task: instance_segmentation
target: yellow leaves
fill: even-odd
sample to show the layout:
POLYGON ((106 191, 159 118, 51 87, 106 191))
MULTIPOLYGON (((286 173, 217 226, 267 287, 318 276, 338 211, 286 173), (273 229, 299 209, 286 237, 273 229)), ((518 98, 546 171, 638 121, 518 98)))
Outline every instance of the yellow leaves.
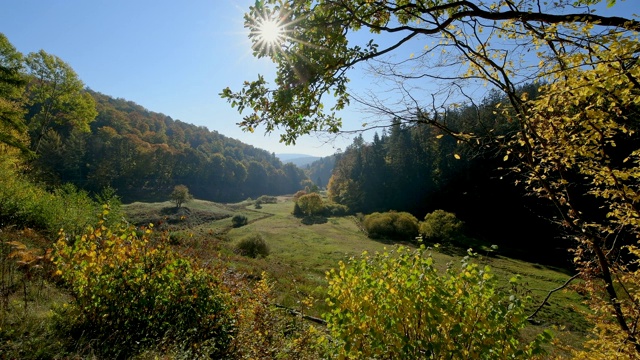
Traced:
POLYGON ((340 354, 345 358, 381 358, 420 357, 424 343, 434 344, 434 358, 445 356, 455 358, 481 358, 492 351, 485 339, 492 338, 491 344, 499 344, 501 353, 506 354, 519 349, 518 343, 501 337, 501 330, 506 330, 505 334, 515 334, 509 329, 516 314, 523 314, 520 306, 509 299, 497 307, 490 298, 495 296, 491 288, 493 281, 488 266, 481 271, 477 265, 467 262, 459 272, 451 268, 444 275, 438 275, 433 265, 433 261, 424 248, 414 250, 398 247, 390 251, 375 256, 351 260, 344 272, 344 282, 331 284, 328 291, 327 305, 332 308, 327 317, 330 336, 346 346, 340 348, 340 354), (475 326, 481 323, 485 332, 478 339, 473 339, 475 326), (500 313, 507 310, 510 306, 511 313, 500 313), (484 309, 481 313, 476 312, 478 308, 484 309))

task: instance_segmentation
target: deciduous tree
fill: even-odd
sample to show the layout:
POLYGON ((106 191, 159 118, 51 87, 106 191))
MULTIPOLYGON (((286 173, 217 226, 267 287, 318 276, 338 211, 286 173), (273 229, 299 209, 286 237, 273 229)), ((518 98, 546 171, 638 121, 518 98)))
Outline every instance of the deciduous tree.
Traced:
POLYGON ((321 196, 317 193, 309 193, 311 194, 302 195, 296 202, 300 209, 305 215, 310 216, 318 214, 323 210, 323 202, 321 196))
POLYGON ((29 152, 26 142, 26 126, 24 120, 25 110, 23 96, 26 84, 26 79, 23 72, 23 61, 22 54, 17 51, 4 34, 0 33, 0 142, 13 147, 18 148, 24 152, 29 152))
POLYGON ((29 102, 31 106, 27 119, 32 139, 32 150, 38 154, 40 143, 47 131, 55 126, 58 130, 63 129, 68 132, 74 129, 85 132, 90 130, 89 123, 93 121, 97 115, 95 102, 89 93, 84 92, 84 85, 75 72, 65 61, 41 50, 36 53, 30 53, 26 58, 27 73, 30 77, 28 88, 29 102))
POLYGON ((181 208, 183 204, 191 200, 194 197, 189 193, 189 189, 184 185, 176 185, 170 196, 171 201, 175 203, 177 208, 181 208))

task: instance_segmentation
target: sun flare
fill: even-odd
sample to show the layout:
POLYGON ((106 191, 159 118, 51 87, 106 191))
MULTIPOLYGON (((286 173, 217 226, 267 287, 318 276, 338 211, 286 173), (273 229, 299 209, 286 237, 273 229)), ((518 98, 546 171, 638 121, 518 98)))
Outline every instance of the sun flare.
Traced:
POLYGON ((281 24, 277 20, 273 19, 266 19, 261 22, 258 30, 260 39, 265 45, 270 46, 276 46, 282 41, 283 35, 283 28, 281 24))
POLYGON ((290 39, 287 35, 287 27, 292 24, 287 22, 287 16, 280 11, 274 11, 266 9, 261 9, 248 18, 248 26, 250 29, 250 36, 253 42, 253 49, 265 55, 272 55, 282 53, 282 48, 290 39))

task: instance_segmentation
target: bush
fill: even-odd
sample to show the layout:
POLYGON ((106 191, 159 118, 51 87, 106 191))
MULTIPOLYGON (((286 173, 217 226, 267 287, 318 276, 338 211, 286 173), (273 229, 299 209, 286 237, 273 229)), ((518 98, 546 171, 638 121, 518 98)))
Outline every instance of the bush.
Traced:
POLYGON ((259 202, 263 204, 276 204, 277 202, 277 198, 274 196, 261 195, 257 200, 259 202))
POLYGON ((185 237, 182 233, 178 232, 170 232, 168 235, 168 243, 171 245, 179 245, 183 243, 185 239, 185 237))
MULTIPOLYGON (((237 328, 233 342, 234 359, 285 359, 308 360, 324 359, 323 349, 318 343, 318 339, 324 335, 322 331, 315 328, 299 316, 294 317, 273 305, 277 302, 272 283, 267 280, 266 273, 261 273, 261 279, 251 286, 239 286, 240 291, 237 328)), ((306 299, 299 304, 307 309, 311 302, 306 299)))
POLYGON ((298 203, 299 202, 294 202, 294 207, 292 211, 292 215, 293 215, 296 217, 301 217, 305 216, 305 215, 302 210, 298 203))
POLYGON ((260 234, 251 234, 241 239, 236 246, 236 252, 242 255, 253 258, 262 257, 266 257, 269 255, 270 251, 268 246, 263 238, 260 234))
POLYGON ((513 293, 502 293, 488 266, 481 268, 466 257, 458 269, 450 266, 444 274, 435 268, 432 258, 423 247, 413 250, 402 247, 371 257, 365 254, 359 259, 351 259, 347 264, 340 262, 339 269, 330 271, 327 276, 329 285, 327 303, 329 310, 324 314, 333 344, 332 355, 327 358, 361 359, 530 359, 543 354, 541 344, 551 338, 550 332, 545 332, 531 343, 521 343, 520 331, 526 324, 526 316, 523 302, 513 293))
POLYGON ((146 348, 157 348, 168 345, 214 357, 225 355, 233 333, 233 322, 229 296, 222 291, 221 281, 209 272, 198 268, 187 259, 180 256, 164 243, 168 240, 163 237, 152 243, 149 239, 153 232, 148 228, 141 237, 137 237, 133 229, 125 226, 112 230, 100 222, 95 229, 90 229, 83 235, 70 240, 63 233, 55 246, 53 261, 57 269, 56 273, 67 285, 74 298, 71 305, 58 310, 57 327, 76 335, 76 346, 92 347, 105 357, 128 358, 146 348))
POLYGON ((440 209, 426 215, 424 221, 420 225, 420 232, 426 240, 433 242, 454 243, 458 243, 462 241, 464 237, 463 233, 464 223, 455 216, 454 214, 440 209))
POLYGON ((303 190, 300 190, 296 192, 293 197, 294 201, 296 201, 302 196, 307 194, 307 192, 303 190))
MULTIPOLYGON (((52 192, 47 191, 42 187, 17 174, 14 168, 0 158, 0 225, 16 225, 20 227, 29 227, 44 231, 50 235, 56 236, 62 228, 68 233, 76 234, 84 231, 85 227, 95 222, 95 215, 101 210, 101 206, 92 200, 86 192, 77 189, 70 184, 57 188, 52 192)), ((114 200, 113 204, 114 210, 120 206, 114 200)))
POLYGON ((344 205, 332 202, 328 202, 324 204, 323 210, 322 212, 324 216, 331 217, 335 217, 346 216, 349 212, 348 207, 344 205))
POLYGON ((379 213, 377 212, 364 217, 363 225, 370 238, 379 239, 383 239, 385 238, 399 240, 412 240, 417 237, 419 228, 418 221, 411 213, 390 211, 385 213, 379 213))
POLYGON ((248 220, 247 216, 239 214, 237 214, 232 217, 232 226, 236 228, 241 227, 248 224, 248 220))

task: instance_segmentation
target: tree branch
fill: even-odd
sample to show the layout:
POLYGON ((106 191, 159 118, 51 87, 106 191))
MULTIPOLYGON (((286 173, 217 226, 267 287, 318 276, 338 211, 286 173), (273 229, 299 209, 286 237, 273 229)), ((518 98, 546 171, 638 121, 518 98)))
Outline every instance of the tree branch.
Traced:
POLYGON ((320 318, 315 317, 307 315, 304 314, 299 311, 292 309, 282 305, 276 304, 274 304, 275 307, 284 310, 291 315, 295 316, 299 316, 304 319, 321 325, 326 325, 327 323, 326 321, 320 318))
POLYGON ((552 294, 568 286, 574 279, 578 278, 580 274, 578 273, 569 278, 564 284, 554 289, 550 290, 545 298, 535 311, 529 316, 527 318, 528 321, 533 323, 533 319, 548 301, 552 294))

